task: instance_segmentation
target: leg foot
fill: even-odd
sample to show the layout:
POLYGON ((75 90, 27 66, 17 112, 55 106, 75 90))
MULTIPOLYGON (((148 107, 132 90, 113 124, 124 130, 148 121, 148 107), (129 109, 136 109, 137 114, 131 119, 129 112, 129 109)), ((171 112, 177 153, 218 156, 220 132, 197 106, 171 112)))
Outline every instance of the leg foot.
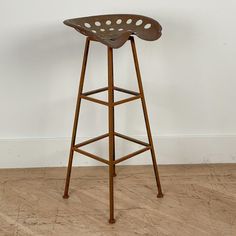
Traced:
POLYGON ((109 223, 112 224, 113 224, 117 221, 114 219, 109 219, 109 223))
POLYGON ((63 195, 63 199, 68 199, 69 197, 69 195, 67 194, 65 195, 63 195))
POLYGON ((157 198, 163 198, 163 196, 164 196, 162 192, 161 192, 157 194, 157 198))

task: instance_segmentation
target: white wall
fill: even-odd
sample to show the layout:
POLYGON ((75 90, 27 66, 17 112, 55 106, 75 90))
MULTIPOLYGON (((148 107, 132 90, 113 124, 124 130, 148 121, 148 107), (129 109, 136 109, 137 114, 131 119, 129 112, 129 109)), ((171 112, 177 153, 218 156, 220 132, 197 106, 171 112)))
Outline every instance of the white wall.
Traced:
MULTIPOLYGON (((82 16, 110 13, 129 13, 146 15, 157 19, 163 27, 163 36, 159 41, 148 42, 137 39, 137 43, 143 80, 150 116, 150 120, 155 144, 159 154, 159 163, 236 162, 236 115, 235 100, 236 78, 235 80, 236 36, 235 26, 236 18, 236 2, 232 0, 225 1, 215 0, 181 0, 177 1, 165 0, 134 1, 128 0, 112 1, 108 0, 94 1, 90 0, 84 1, 72 0, 68 1, 46 0, 37 1, 27 0, 18 1, 8 0, 0 0, 0 143, 0 167, 60 166, 66 164, 73 119, 75 99, 82 59, 82 54, 85 38, 72 29, 62 24, 64 19, 82 16)), ((85 90, 106 86, 106 47, 93 42, 89 59, 85 90)), ((106 131, 106 108, 84 102, 79 128, 79 137, 91 137, 106 131)), ((140 105, 137 101, 131 104, 122 105, 116 110, 119 115, 116 126, 121 132, 139 137, 145 135, 140 105)), ((116 84, 128 88, 137 88, 129 43, 122 48, 114 52, 116 84)), ((131 160, 132 164, 146 163, 151 157, 146 154, 131 160)), ((81 157, 80 164, 93 165, 97 162, 81 157)), ((126 146, 121 145, 120 150, 128 150, 126 146)), ((99 151, 97 145, 93 151, 99 151)))

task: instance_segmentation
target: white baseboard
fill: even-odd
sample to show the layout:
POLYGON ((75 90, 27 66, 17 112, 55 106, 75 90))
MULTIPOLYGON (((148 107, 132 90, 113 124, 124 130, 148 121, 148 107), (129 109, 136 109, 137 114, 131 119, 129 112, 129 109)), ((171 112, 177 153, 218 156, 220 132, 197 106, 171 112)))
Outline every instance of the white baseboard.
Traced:
MULTIPOLYGON (((189 164, 212 163, 236 163, 236 135, 177 135, 171 136, 155 136, 153 137, 157 154, 158 154, 158 164, 189 164)), ((70 142, 69 138, 35 138, 31 139, 0 139, 0 168, 16 168, 39 167, 55 167, 66 166, 68 158, 70 142)), ((151 164, 151 157, 149 151, 121 163, 123 164, 130 165, 151 164)), ((74 159, 74 165, 89 166, 102 165, 94 160, 76 153, 74 159)), ((123 155, 135 150, 134 145, 129 143, 126 145, 122 142, 117 145, 117 156, 123 155)), ((89 150, 104 157, 106 156, 105 147, 95 143, 89 150)), ((140 136, 135 138, 143 139, 140 136)), ((135 146, 139 149, 139 144, 135 146)), ((80 141, 85 139, 80 138, 80 141)))

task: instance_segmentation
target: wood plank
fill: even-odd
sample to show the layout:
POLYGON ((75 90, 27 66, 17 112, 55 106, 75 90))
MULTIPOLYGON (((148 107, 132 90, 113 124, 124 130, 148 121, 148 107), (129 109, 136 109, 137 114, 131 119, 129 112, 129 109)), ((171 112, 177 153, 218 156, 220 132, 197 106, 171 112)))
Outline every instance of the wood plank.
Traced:
POLYGON ((236 164, 217 164, 213 165, 174 165, 160 166, 160 173, 164 194, 164 199, 156 199, 156 186, 152 166, 117 166, 117 177, 115 177, 115 209, 116 223, 112 225, 107 224, 108 214, 108 167, 75 167, 72 172, 72 177, 70 193, 70 198, 66 200, 62 198, 66 168, 7 169, 0 170, 0 235, 83 235, 87 236, 126 235, 178 235, 182 236, 197 235, 235 235, 236 229, 236 164))

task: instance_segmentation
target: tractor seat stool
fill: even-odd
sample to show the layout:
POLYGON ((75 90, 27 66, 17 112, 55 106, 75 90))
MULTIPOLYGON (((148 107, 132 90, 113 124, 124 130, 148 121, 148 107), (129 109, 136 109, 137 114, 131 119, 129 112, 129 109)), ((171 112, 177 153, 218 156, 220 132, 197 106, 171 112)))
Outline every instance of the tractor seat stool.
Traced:
POLYGON ((161 35, 161 27, 159 23, 151 18, 139 15, 125 14, 102 15, 64 20, 64 24, 68 25, 87 37, 85 46, 80 81, 74 120, 72 136, 65 188, 63 198, 68 199, 69 197, 68 193, 72 166, 74 151, 106 164, 109 166, 109 195, 110 214, 109 223, 115 223, 114 212, 114 190, 113 179, 116 175, 115 170, 115 165, 119 163, 146 151, 150 150, 151 154, 158 192, 157 197, 159 198, 163 197, 157 165, 154 148, 148 116, 139 66, 135 43, 133 35, 135 35, 144 40, 151 41, 157 40, 161 35), (78 144, 75 143, 79 116, 81 103, 81 99, 83 99, 100 104, 104 105, 108 107, 108 112, 109 126, 108 133, 102 135, 88 140, 78 144), (144 142, 119 133, 115 131, 114 122, 114 110, 115 106, 132 101, 141 99, 148 138, 148 142, 144 142), (83 92, 83 87, 89 49, 90 41, 97 41, 107 46, 108 60, 108 86, 87 92, 83 92), (120 48, 128 39, 131 43, 131 45, 139 90, 138 92, 125 89, 114 86, 113 73, 113 48, 120 48), (115 137, 117 137, 125 139, 143 146, 143 148, 118 159, 115 158, 115 137), (107 160, 98 156, 81 149, 83 146, 107 137, 109 140, 109 159, 107 160), (114 90, 131 95, 131 97, 118 101, 114 101, 114 90), (108 101, 100 100, 89 96, 104 91, 108 91, 108 101))

